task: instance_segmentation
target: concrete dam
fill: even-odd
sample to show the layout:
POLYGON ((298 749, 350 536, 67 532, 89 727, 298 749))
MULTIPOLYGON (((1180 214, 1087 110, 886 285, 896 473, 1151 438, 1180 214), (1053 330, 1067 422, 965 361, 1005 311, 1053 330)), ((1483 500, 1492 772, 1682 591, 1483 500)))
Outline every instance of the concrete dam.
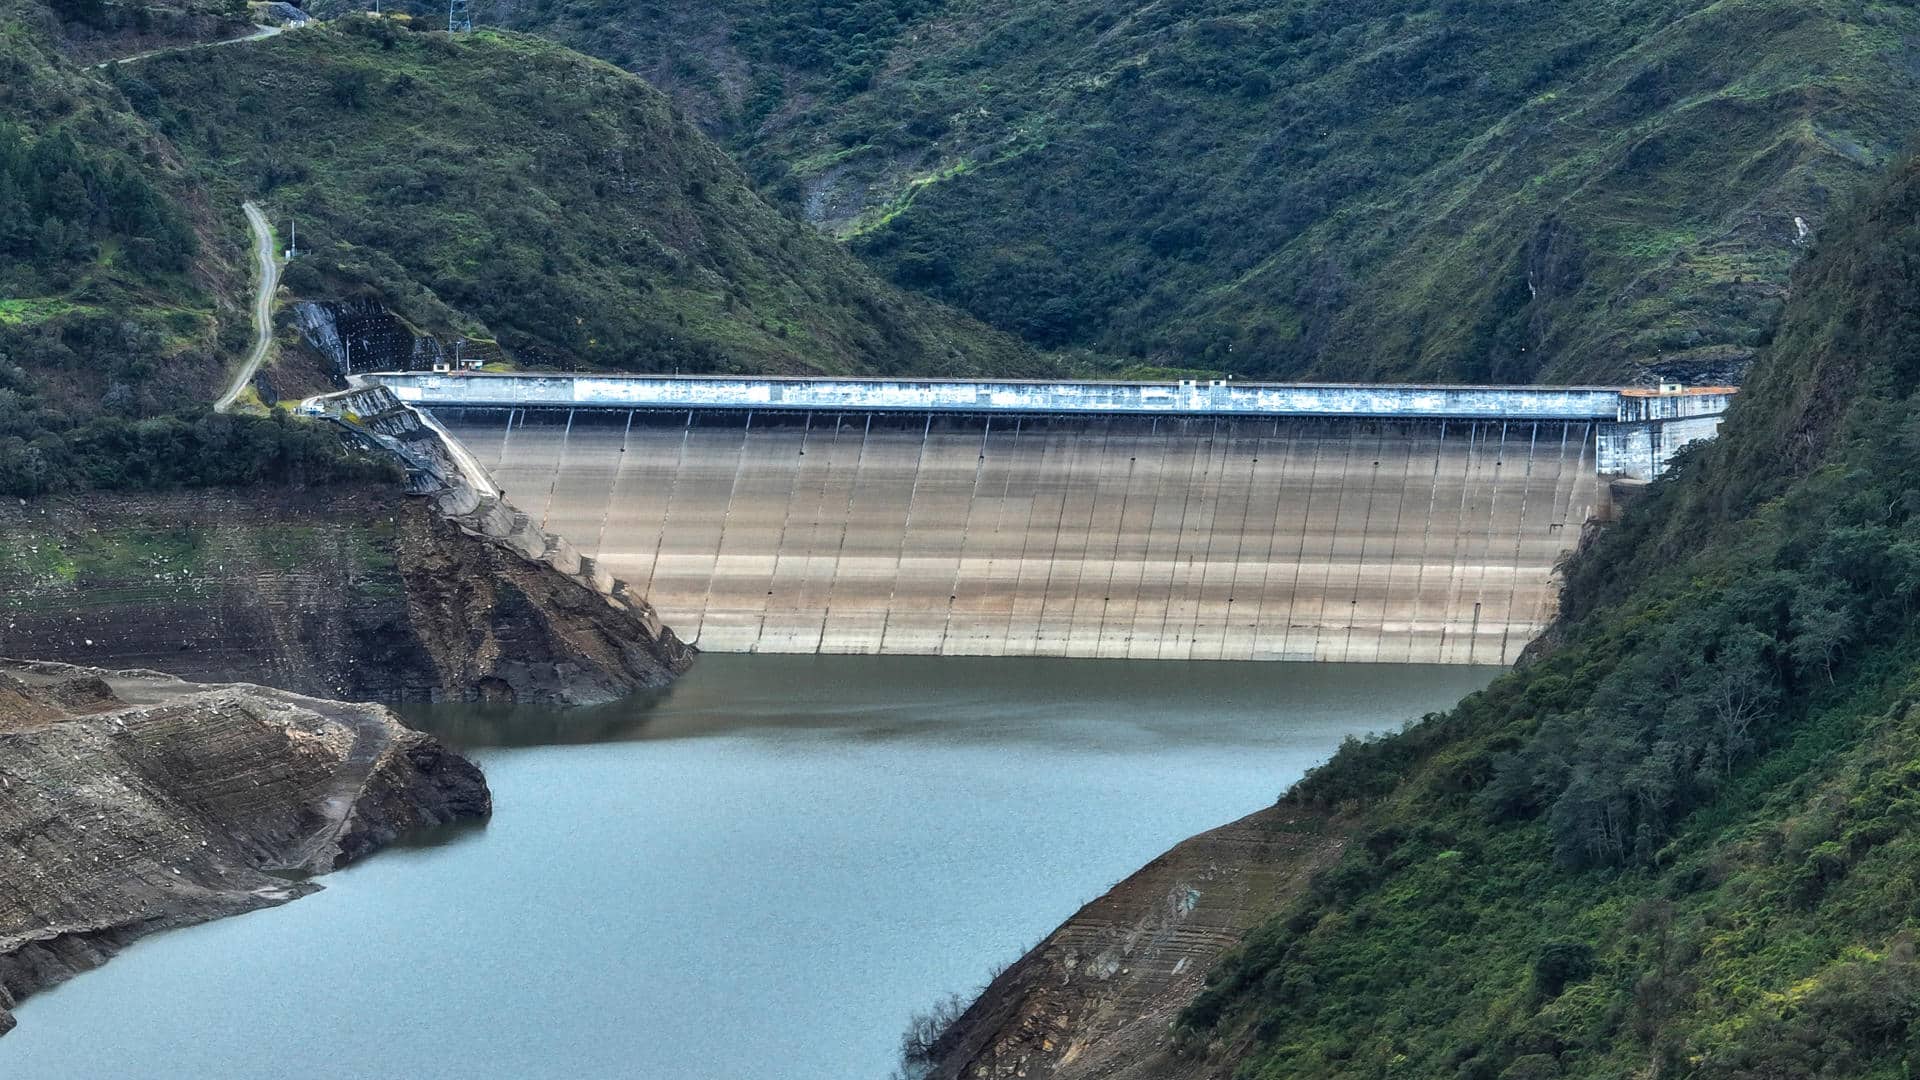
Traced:
POLYGON ((1597 388, 1309 387, 1241 383, 1111 384, 418 374, 373 377, 439 420, 489 472, 514 505, 644 593, 682 637, 705 650, 1509 664, 1554 614, 1556 566, 1604 498, 1603 476, 1655 476, 1681 444, 1712 434, 1731 392, 1597 388))

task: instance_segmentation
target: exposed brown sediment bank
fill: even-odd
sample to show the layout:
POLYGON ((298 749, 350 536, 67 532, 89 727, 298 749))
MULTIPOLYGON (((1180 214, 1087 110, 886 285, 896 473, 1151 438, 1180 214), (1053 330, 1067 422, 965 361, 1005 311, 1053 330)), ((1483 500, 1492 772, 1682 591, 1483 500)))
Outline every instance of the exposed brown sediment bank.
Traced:
POLYGON ((385 707, 318 699, 257 686, 194 684, 151 672, 116 672, 54 664, 0 660, 0 1033, 14 1026, 9 1010, 21 997, 98 965, 141 935, 290 901, 320 887, 287 875, 322 874, 367 855, 412 829, 489 816, 492 801, 480 769, 425 734, 406 728, 385 707))
POLYGON ((514 542, 509 528, 492 537, 476 523, 442 515, 430 502, 375 487, 261 488, 43 500, 0 508, 0 654, 166 671, 201 680, 246 680, 315 695, 382 700, 492 700, 562 704, 598 703, 668 682, 687 666, 692 655, 637 596, 615 601, 514 542))
POLYGON ((1311 875, 1337 858, 1347 842, 1346 823, 1294 807, 1274 806, 1182 842, 1083 908, 991 982, 934 1045, 928 1080, 986 1080, 1005 1077, 1053 1080, 1214 1080, 1223 1070, 1204 1055, 1176 1055, 1170 1025, 1203 985, 1207 971, 1251 929, 1305 887, 1311 875))

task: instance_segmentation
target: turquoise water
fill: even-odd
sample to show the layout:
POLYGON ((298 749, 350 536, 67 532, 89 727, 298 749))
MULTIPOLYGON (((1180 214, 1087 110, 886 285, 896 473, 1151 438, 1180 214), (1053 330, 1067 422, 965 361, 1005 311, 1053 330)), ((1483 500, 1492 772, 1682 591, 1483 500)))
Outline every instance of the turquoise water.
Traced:
POLYGON ((106 966, 23 1004, 18 1031, 0 1040, 0 1077, 632 1077, 647 1080, 882 1080, 909 1012, 953 991, 970 989, 1115 882, 1180 839, 1260 808, 1349 734, 1393 727, 1487 682, 1489 668, 976 659, 842 658, 713 655, 664 698, 586 714, 448 706, 410 715, 476 752, 497 799, 492 823, 380 855, 325 879, 325 891, 286 906, 146 939, 106 966))

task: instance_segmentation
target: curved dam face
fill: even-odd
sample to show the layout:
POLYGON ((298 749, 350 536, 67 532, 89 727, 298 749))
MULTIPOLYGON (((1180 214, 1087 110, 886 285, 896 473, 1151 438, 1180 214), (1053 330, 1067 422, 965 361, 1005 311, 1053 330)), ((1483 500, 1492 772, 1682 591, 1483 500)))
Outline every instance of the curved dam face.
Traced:
POLYGON ((481 408, 430 406, 492 473, 513 504, 642 591, 679 635, 705 650, 1509 664, 1553 614, 1555 568, 1599 500, 1597 421, 1188 416, 1020 416, 949 413, 673 411, 598 407, 481 408))

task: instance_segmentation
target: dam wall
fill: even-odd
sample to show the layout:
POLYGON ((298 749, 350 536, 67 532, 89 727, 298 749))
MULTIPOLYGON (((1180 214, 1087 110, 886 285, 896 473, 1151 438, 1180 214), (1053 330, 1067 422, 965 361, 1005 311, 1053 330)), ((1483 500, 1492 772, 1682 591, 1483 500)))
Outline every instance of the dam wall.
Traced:
POLYGON ((1340 408, 1366 388, 1258 388, 1316 398, 1314 408, 1243 413, 1233 406, 1243 384, 1178 384, 1167 416, 1143 393, 1126 409, 1116 389, 1101 408, 1032 412, 1028 397, 995 409, 990 395, 1075 384, 970 384, 971 407, 956 392, 907 387, 897 408, 787 397, 795 385, 832 380, 679 380, 738 394, 767 389, 769 401, 752 408, 604 397, 672 379, 544 378, 542 386, 507 388, 527 376, 406 376, 388 383, 402 399, 425 405, 491 474, 511 503, 651 600, 680 636, 705 650, 1509 664, 1552 616, 1555 567, 1600 499, 1601 428, 1618 421, 1619 390, 1527 392, 1540 400, 1508 408, 1488 388, 1373 388, 1379 408, 1340 408), (1465 416, 1396 412, 1423 395, 1465 416), (910 403, 925 392, 953 392, 951 408, 910 403), (587 403, 509 394, 590 394, 587 403))
POLYGON ((1736 391, 1732 388, 1664 386, 1657 388, 1427 385, 1300 384, 1184 380, 1174 383, 669 376, 654 375, 389 372, 351 378, 386 386, 402 401, 425 410, 452 407, 525 407, 837 413, 854 412, 965 413, 1005 416, 1128 416, 1297 417, 1594 422, 1597 444, 1594 466, 1602 475, 1649 481, 1661 475, 1679 449, 1713 436, 1736 391))

